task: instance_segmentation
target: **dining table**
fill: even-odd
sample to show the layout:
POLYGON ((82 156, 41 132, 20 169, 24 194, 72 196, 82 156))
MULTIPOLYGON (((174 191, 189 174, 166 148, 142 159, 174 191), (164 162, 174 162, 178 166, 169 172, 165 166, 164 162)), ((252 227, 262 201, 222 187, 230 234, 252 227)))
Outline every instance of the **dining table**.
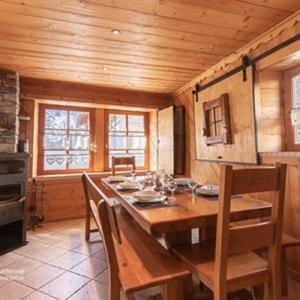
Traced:
MULTIPOLYGON (((106 178, 102 179, 103 186, 120 204, 148 234, 153 235, 154 238, 161 237, 165 240, 166 247, 171 251, 174 246, 189 244, 196 241, 194 235, 192 239, 192 231, 198 230, 199 234, 198 239, 199 242, 208 238, 212 238, 215 233, 218 213, 218 196, 212 197, 198 195, 192 195, 188 187, 182 186, 178 188, 175 194, 176 202, 171 205, 162 204, 140 205, 135 201, 132 190, 120 189, 119 183, 111 182, 106 178)), ((236 222, 244 220, 257 219, 261 219, 270 216, 272 205, 249 195, 237 195, 232 197, 231 202, 231 221, 236 222)), ((184 283, 184 292, 187 297, 191 296, 192 292, 192 276, 184 283)), ((137 177, 136 180, 143 180, 143 177, 137 177)))

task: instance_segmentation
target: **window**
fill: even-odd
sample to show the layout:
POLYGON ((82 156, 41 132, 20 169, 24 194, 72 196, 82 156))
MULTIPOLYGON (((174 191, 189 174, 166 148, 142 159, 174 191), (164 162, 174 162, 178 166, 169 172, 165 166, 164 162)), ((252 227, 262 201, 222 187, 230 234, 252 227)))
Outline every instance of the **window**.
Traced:
POLYGON ((285 108, 286 114, 286 142, 288 151, 300 151, 300 67, 296 67, 285 72, 284 75, 285 82, 284 87, 285 108))
POLYGON ((90 111, 82 108, 76 108, 52 106, 46 106, 42 105, 41 108, 40 129, 39 148, 39 174, 64 173, 72 173, 90 169, 92 157, 90 149, 91 139, 91 115, 90 111))
POLYGON ((295 144, 300 144, 300 75, 299 75, 292 78, 292 83, 291 81, 292 87, 292 101, 293 105, 291 119, 292 117, 292 125, 294 125, 294 135, 295 139, 294 140, 295 144))
POLYGON ((208 145, 223 143, 224 144, 230 144, 231 142, 230 122, 229 99, 228 94, 222 94, 219 98, 208 102, 203 102, 203 112, 205 121, 204 122, 203 135, 205 139, 205 143, 208 145))
POLYGON ((135 158, 137 168, 148 168, 148 143, 147 139, 148 135, 148 117, 147 113, 117 111, 116 111, 108 111, 106 119, 107 124, 107 128, 106 158, 106 168, 111 169, 111 156, 134 156, 135 158))

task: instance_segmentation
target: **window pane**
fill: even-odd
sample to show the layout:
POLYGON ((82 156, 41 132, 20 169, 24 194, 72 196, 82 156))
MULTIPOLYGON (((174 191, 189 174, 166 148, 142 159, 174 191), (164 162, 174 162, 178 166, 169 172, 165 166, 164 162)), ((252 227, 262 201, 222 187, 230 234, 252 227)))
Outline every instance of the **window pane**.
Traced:
POLYGON ((300 144, 300 126, 295 126, 294 133, 295 131, 295 144, 300 144))
POLYGON ((293 78, 293 97, 294 107, 300 107, 300 75, 299 75, 293 78))
POLYGON ((127 147, 127 137, 125 136, 109 136, 109 149, 126 149, 127 147))
POLYGON ((126 115, 114 114, 110 114, 109 117, 109 131, 126 131, 126 115))
POLYGON ((129 115, 128 118, 128 131, 144 131, 144 116, 140 115, 129 115))
POLYGON ((45 112, 45 128, 52 129, 66 129, 67 127, 67 112, 66 110, 46 109, 45 112))
POLYGON ((145 137, 137 136, 129 136, 128 139, 128 149, 144 149, 145 147, 145 137))
POLYGON ((211 123, 209 126, 209 135, 211 136, 215 136, 216 135, 215 128, 215 123, 211 123))
POLYGON ((70 152, 68 157, 69 169, 88 169, 89 167, 89 151, 70 151, 70 152))
POLYGON ((70 149, 84 149, 88 150, 89 149, 90 139, 89 132, 87 131, 70 131, 70 149))
POLYGON ((137 150, 133 151, 129 151, 129 155, 135 157, 135 162, 137 167, 143 167, 145 164, 145 157, 144 150, 139 151, 137 150))
POLYGON ((89 128, 89 112, 71 111, 69 117, 71 118, 69 119, 70 123, 70 129, 77 129, 88 130, 89 128))
POLYGON ((221 107, 219 106, 220 107, 216 107, 214 110, 215 115, 215 119, 216 121, 221 120, 222 120, 221 113, 221 107))
POLYGON ((67 138, 66 131, 62 130, 45 130, 44 141, 44 149, 47 150, 51 150, 51 149, 55 150, 64 149, 66 148, 66 144, 67 138))
POLYGON ((65 170, 66 168, 66 151, 45 151, 44 156, 44 170, 65 170))

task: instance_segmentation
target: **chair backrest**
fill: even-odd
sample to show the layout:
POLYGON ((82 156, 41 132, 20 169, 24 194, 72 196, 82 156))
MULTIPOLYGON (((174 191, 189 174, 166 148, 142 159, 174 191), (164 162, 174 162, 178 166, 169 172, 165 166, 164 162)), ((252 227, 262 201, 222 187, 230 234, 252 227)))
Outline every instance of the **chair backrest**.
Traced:
POLYGON ((95 222, 104 242, 105 247, 107 256, 109 261, 110 271, 115 274, 118 274, 118 267, 116 250, 115 246, 115 242, 120 244, 121 240, 120 233, 116 216, 115 206, 116 204, 113 198, 108 198, 96 185, 88 175, 84 172, 82 176, 82 181, 84 189, 85 197, 87 204, 90 209, 95 222))
POLYGON ((129 156, 120 157, 112 156, 112 174, 115 175, 116 171, 116 166, 126 166, 130 165, 135 171, 136 167, 135 162, 135 158, 134 156, 128 157, 129 156))
POLYGON ((261 248, 268 247, 269 251, 269 264, 280 264, 280 258, 283 216, 285 192, 286 164, 276 164, 276 166, 271 168, 255 168, 239 169, 233 170, 231 165, 221 165, 221 176, 218 217, 217 224, 216 252, 215 261, 215 282, 221 290, 226 283, 227 267, 228 256, 232 254, 237 254, 261 248), (265 222, 258 222, 254 224, 230 227, 230 218, 231 196, 238 194, 246 194, 262 192, 268 192, 270 191, 274 192, 274 199, 272 207, 272 212, 270 220, 265 222))

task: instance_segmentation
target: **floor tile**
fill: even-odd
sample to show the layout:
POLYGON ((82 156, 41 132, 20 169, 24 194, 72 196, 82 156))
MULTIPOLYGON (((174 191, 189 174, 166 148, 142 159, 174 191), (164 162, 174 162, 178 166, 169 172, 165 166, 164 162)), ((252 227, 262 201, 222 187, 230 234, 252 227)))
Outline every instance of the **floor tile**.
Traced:
POLYGON ((43 264, 42 262, 25 257, 21 257, 23 258, 19 260, 14 263, 9 265, 7 268, 10 270, 18 270, 25 274, 39 267, 43 264))
POLYGON ((101 273, 97 276, 95 277, 95 281, 96 280, 103 283, 108 284, 109 282, 109 272, 107 268, 106 270, 101 273))
POLYGON ((107 261, 107 257, 105 249, 104 248, 94 254, 92 256, 102 260, 105 261, 107 261))
POLYGON ((79 246, 73 249, 72 250, 72 251, 82 253, 88 255, 92 255, 99 251, 103 248, 103 243, 101 242, 96 242, 90 241, 92 242, 84 242, 79 246))
POLYGON ((68 299, 73 300, 107 300, 108 298, 108 286, 102 283, 92 280, 73 295, 68 299))
POLYGON ((34 233, 30 235, 31 240, 35 240, 39 242, 51 245, 53 245, 57 243, 67 239, 68 237, 68 235, 56 232, 41 232, 41 233, 37 231, 37 232, 34 233))
POLYGON ((49 247, 51 246, 35 241, 30 241, 29 243, 24 246, 17 249, 12 252, 22 255, 23 255, 30 258, 35 258, 35 255, 39 252, 47 251, 45 250, 49 247))
POLYGON ((40 290, 45 293, 49 295, 57 298, 61 300, 62 300, 66 299, 72 295, 76 292, 89 281, 89 279, 85 277, 66 271, 66 272, 46 285, 41 288, 40 290))
POLYGON ((91 279, 95 278, 98 275, 104 271, 107 267, 107 263, 102 260, 93 257, 89 257, 89 258, 78 264, 78 265, 71 269, 71 271, 80 275, 85 276, 91 279))
POLYGON ((10 281, 10 279, 2 275, 0 275, 0 288, 5 285, 9 283, 10 281))
POLYGON ((40 251, 36 252, 33 256, 34 259, 41 261, 46 263, 66 253, 68 251, 64 249, 58 247, 48 246, 44 251, 40 251))
POLYGON ((6 285, 5 285, 2 287, 0 289, 1 300, 17 300, 21 299, 25 297, 34 291, 34 290, 20 283, 13 281, 11 281, 11 282, 6 285))
POLYGON ((49 296, 39 291, 36 291, 24 298, 24 300, 54 300, 55 298, 49 296))
POLYGON ((38 289, 52 280, 60 275, 65 271, 61 269, 56 267, 45 264, 40 267, 24 275, 24 279, 21 282, 33 288, 38 289))
POLYGON ((11 264, 23 258, 22 256, 13 252, 10 252, 0 256, 0 269, 5 268, 11 264))
POLYGON ((50 261, 48 264, 62 268, 66 270, 68 270, 74 267, 83 261, 88 257, 82 253, 70 252, 69 251, 55 259, 50 261))
POLYGON ((59 247, 67 250, 71 250, 78 247, 83 243, 86 243, 84 236, 80 234, 81 235, 76 234, 71 236, 67 239, 56 244, 54 245, 57 247, 59 247))

